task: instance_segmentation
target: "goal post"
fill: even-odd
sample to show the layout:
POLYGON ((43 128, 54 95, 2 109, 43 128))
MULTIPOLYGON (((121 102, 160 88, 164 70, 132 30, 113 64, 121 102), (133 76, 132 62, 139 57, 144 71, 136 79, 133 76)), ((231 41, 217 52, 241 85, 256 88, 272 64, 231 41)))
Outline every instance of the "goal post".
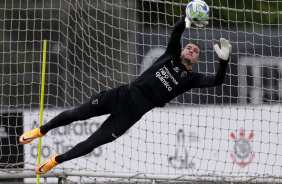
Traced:
MULTIPOLYGON (((59 164, 56 168, 40 178, 41 183, 48 176, 48 183, 55 183, 58 178, 65 178, 69 183, 119 182, 193 182, 281 183, 282 150, 281 99, 281 68, 282 38, 281 34, 282 16, 282 2, 278 0, 243 0, 239 1, 213 0, 205 0, 210 7, 209 25, 202 28, 194 26, 184 31, 182 45, 192 42, 198 43, 201 48, 200 62, 192 67, 193 71, 208 75, 215 74, 219 64, 217 55, 213 50, 213 45, 218 44, 221 37, 229 39, 233 47, 225 80, 222 86, 190 90, 174 99, 163 108, 157 108, 150 111, 129 130, 115 141, 95 149, 88 155, 59 164)), ((93 94, 133 81, 165 51, 173 25, 184 13, 188 0, 123 0, 117 1, 95 0, 49 0, 14 1, 2 0, 0 4, 0 121, 0 181, 35 183, 36 177, 34 170, 37 165, 38 151, 38 140, 34 140, 31 144, 21 145, 18 140, 22 133, 38 127, 40 119, 41 75, 43 40, 48 40, 46 64, 43 121, 43 125, 64 110, 72 108, 88 100, 93 94)), ((86 139, 103 123, 107 115, 87 120, 75 122, 67 126, 54 129, 41 139, 41 162, 49 159, 53 154, 65 152, 86 139)))

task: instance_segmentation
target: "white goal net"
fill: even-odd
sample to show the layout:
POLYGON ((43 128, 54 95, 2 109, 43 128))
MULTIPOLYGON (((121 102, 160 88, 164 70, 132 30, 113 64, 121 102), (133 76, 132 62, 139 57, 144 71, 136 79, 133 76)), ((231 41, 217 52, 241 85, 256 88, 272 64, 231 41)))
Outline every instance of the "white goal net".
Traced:
MULTIPOLYGON (((282 0, 205 0, 210 7, 209 25, 203 28, 193 27, 183 33, 182 45, 192 42, 198 43, 202 49, 201 61, 193 67, 194 71, 208 75, 215 74, 218 66, 218 59, 213 50, 213 45, 218 44, 221 36, 231 41, 233 48, 225 80, 222 86, 191 90, 174 99, 163 108, 157 108, 149 112, 127 132, 115 141, 97 148, 86 156, 68 161, 61 164, 44 176, 64 177, 71 183, 118 182, 181 182, 185 183, 208 182, 277 183, 281 182, 282 169, 282 116, 281 112, 282 64, 282 0)), ((0 5, 0 115, 1 119, 0 130, 0 182, 17 182, 34 183, 36 176, 34 170, 37 165, 38 151, 38 139, 27 145, 21 145, 18 140, 22 133, 39 126, 43 40, 48 40, 43 118, 43 125, 65 109, 70 109, 88 100, 93 94, 133 81, 164 52, 174 23, 185 13, 188 0, 109 0, 27 0, 1 0, 0 5)), ((55 129, 42 138, 41 163, 57 153, 63 153, 90 136, 103 122, 108 116, 102 116, 55 129)), ((57 178, 49 178, 49 182, 56 182, 57 178)))

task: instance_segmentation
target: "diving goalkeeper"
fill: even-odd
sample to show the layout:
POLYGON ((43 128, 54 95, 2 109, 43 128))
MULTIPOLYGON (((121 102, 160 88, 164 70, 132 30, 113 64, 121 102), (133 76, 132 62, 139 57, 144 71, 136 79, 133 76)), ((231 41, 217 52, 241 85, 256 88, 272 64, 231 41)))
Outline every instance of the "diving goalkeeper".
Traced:
MULTIPOLYGON (((107 114, 111 114, 100 127, 88 138, 85 141, 81 142, 65 153, 53 155, 50 159, 37 166, 35 170, 36 174, 43 174, 47 172, 55 166, 69 160, 80 157, 89 153, 99 146, 113 141, 123 134, 140 119, 147 112, 156 107, 163 107, 170 101, 177 96, 193 88, 200 88, 216 86, 220 86, 224 81, 230 53, 232 48, 228 40, 220 38, 221 48, 216 44, 214 49, 219 58, 219 67, 217 73, 211 76, 207 76, 199 73, 193 72, 192 67, 194 64, 198 63, 201 52, 199 45, 195 43, 188 43, 182 51, 181 38, 184 31, 185 27, 190 28, 192 23, 184 15, 174 26, 165 52, 161 57, 138 78, 129 84, 124 85, 92 95, 90 100, 78 106, 71 110, 67 110, 62 112, 44 125, 40 127, 27 132, 22 135, 19 140, 22 144, 26 144, 39 137, 46 135, 50 130, 58 127, 67 125, 75 121, 89 119, 89 118, 107 114)), ((200 28, 209 23, 206 21, 200 24, 194 24, 200 28)))

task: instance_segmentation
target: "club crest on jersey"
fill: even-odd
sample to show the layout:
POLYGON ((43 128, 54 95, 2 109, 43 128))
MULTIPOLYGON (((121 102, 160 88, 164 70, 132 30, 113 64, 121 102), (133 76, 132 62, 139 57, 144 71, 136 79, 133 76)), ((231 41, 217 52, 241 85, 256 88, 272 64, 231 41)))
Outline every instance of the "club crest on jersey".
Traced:
POLYGON ((181 74, 181 77, 186 77, 187 75, 187 71, 183 71, 181 74))
POLYGON ((94 99, 92 102, 92 105, 97 105, 98 103, 98 99, 94 99))

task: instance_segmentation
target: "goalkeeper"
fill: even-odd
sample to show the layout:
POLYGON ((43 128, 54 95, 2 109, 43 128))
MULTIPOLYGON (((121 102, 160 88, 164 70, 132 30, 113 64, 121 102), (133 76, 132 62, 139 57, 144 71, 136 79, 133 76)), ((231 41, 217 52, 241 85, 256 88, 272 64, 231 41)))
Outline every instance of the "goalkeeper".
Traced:
MULTIPOLYGON (((35 170, 36 174, 43 174, 47 172, 55 166, 66 161, 83 156, 89 153, 94 149, 102 145, 113 141, 122 135, 142 117, 148 111, 156 107, 163 107, 170 101, 177 96, 193 88, 201 88, 222 85, 224 80, 228 63, 230 53, 232 48, 228 40, 220 38, 221 48, 216 44, 214 49, 219 58, 219 67, 217 73, 211 76, 207 76, 195 72, 191 69, 194 64, 198 63, 201 52, 200 47, 194 43, 188 43, 182 51, 180 41, 185 28, 190 28, 191 23, 184 15, 174 26, 165 53, 149 68, 139 77, 129 84, 120 86, 116 88, 101 92, 92 96, 90 100, 71 110, 64 111, 44 125, 40 127, 25 133, 20 138, 20 142, 23 144, 29 143, 36 138, 44 136, 50 130, 58 127, 67 125, 75 121, 84 120, 101 115, 110 114, 103 124, 86 140, 78 144, 65 153, 53 155, 50 159, 37 166, 35 170)), ((206 21, 200 24, 194 24, 200 28, 209 23, 206 21)))

